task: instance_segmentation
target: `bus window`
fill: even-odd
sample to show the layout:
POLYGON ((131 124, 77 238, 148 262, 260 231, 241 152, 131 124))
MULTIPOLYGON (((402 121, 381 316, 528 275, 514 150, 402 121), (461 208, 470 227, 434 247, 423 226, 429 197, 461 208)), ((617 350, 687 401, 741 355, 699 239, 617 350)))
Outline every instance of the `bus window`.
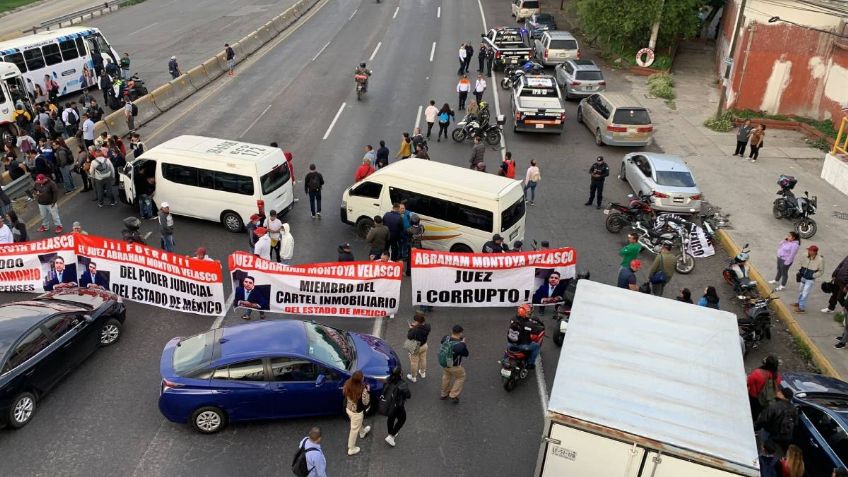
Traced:
POLYGON ((35 49, 26 50, 23 52, 27 68, 30 71, 38 70, 44 67, 44 61, 41 50, 40 48, 33 48, 35 49))
POLYGON ((73 60, 79 57, 77 50, 77 46, 73 40, 60 41, 59 45, 61 52, 62 59, 65 61, 73 60))
POLYGON ((4 62, 14 63, 22 73, 28 72, 25 62, 21 53, 13 53, 15 54, 8 55, 4 57, 4 62))
POLYGON ((77 37, 75 41, 78 52, 80 57, 86 57, 88 54, 85 45, 85 43, 82 37, 77 37))
POLYGON ((50 66, 62 62, 62 56, 60 52, 59 46, 55 44, 47 44, 42 49, 46 65, 50 66))

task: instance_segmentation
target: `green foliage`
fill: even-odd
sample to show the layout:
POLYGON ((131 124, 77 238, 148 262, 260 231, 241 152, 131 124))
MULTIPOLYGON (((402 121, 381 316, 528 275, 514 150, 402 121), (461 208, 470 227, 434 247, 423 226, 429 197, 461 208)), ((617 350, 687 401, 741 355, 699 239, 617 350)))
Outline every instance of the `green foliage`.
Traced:
POLYGON ((727 132, 732 130, 734 126, 733 121, 732 113, 728 111, 728 112, 723 113, 719 118, 711 117, 704 121, 703 125, 708 128, 714 131, 719 132, 727 132))
POLYGON ((658 46, 668 46, 680 38, 689 38, 696 34, 700 24, 697 15, 698 7, 702 5, 702 0, 641 0, 637 1, 607 0, 576 0, 576 11, 582 27, 590 37, 594 37, 608 46, 624 45, 631 57, 640 48, 647 46, 653 22, 662 8, 662 12, 658 42, 658 46))
POLYGON ((793 336, 793 342, 794 346, 800 357, 804 360, 808 362, 812 362, 812 354, 811 350, 803 340, 797 336, 793 336))
POLYGON ((39 0, 0 0, 0 12, 4 12, 10 10, 29 4, 30 4, 35 2, 39 0))
POLYGON ((677 97, 674 88, 674 84, 672 75, 667 73, 657 73, 650 76, 647 81, 649 92, 653 96, 665 99, 669 101, 673 100, 677 97))
POLYGON ((745 109, 747 110, 732 110, 733 116, 740 119, 767 119, 787 121, 794 121, 807 124, 811 126, 827 136, 832 138, 836 138, 838 132, 834 126, 833 122, 829 119, 820 121, 809 118, 776 114, 770 114, 766 111, 756 111, 745 109))

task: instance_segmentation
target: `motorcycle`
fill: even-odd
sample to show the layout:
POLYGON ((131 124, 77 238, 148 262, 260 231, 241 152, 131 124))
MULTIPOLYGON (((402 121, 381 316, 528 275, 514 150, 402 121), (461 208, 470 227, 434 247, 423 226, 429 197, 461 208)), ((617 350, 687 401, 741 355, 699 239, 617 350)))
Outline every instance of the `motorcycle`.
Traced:
POLYGON ((573 304, 577 283, 580 279, 590 279, 590 272, 578 273, 574 278, 570 280, 563 295, 563 301, 558 307, 554 317, 555 325, 552 334, 552 340, 558 346, 562 346, 570 318, 571 309, 573 304))
POLYGON ((688 253, 689 248, 690 235, 695 224, 675 216, 667 217, 659 216, 657 220, 657 226, 648 230, 639 220, 634 225, 634 229, 639 236, 638 242, 643 248, 656 255, 660 253, 663 242, 672 242, 672 248, 680 251, 676 258, 675 269, 679 274, 688 274, 692 272, 695 266, 695 261, 693 256, 688 253))
POLYGON ((544 66, 532 60, 527 60, 520 66, 507 66, 504 70, 504 77, 500 83, 502 89, 510 89, 514 84, 518 82, 521 77, 527 74, 540 73, 544 71, 544 66))
POLYGON ((610 202, 608 208, 604 210, 604 214, 607 216, 605 222, 606 229, 611 233, 619 233, 624 227, 628 225, 632 227, 636 222, 648 223, 652 223, 656 215, 651 204, 651 195, 639 193, 638 197, 631 194, 627 195, 628 201, 628 205, 610 202))
MULTIPOLYGON (((501 365, 500 373, 504 389, 509 392, 513 390, 519 381, 525 379, 529 373, 528 366, 532 363, 528 363, 530 352, 512 346, 508 346, 503 358, 499 362, 501 365)), ((531 340, 541 346, 545 333, 543 329, 540 333, 531 336, 531 340)))
POLYGON ((780 187, 776 194, 781 196, 773 201, 773 214, 775 218, 780 219, 784 218, 792 220, 798 219, 794 225, 796 230, 801 238, 808 239, 814 236, 817 230, 817 223, 810 217, 816 213, 817 205, 817 196, 810 197, 808 191, 804 191, 804 197, 796 197, 792 191, 797 183, 797 179, 793 176, 781 175, 777 183, 780 187))
POLYGON ((356 83, 356 88, 357 100, 361 100, 362 95, 367 92, 367 84, 369 76, 365 74, 355 74, 354 79, 356 83))
POLYGON ((467 116, 463 120, 457 123, 456 128, 452 131, 451 136, 454 141, 461 143, 468 139, 475 137, 479 137, 484 140, 488 144, 493 146, 500 144, 502 127, 499 120, 498 124, 492 124, 486 123, 481 125, 476 118, 467 116))
POLYGON ((148 94, 148 90, 146 87, 145 83, 137 74, 133 74, 130 78, 125 81, 125 86, 124 95, 128 94, 131 100, 134 101, 139 98, 143 96, 148 94))
POLYGON ((769 308, 769 303, 777 298, 772 296, 765 298, 756 296, 754 297, 746 297, 743 303, 743 309, 744 317, 736 319, 739 328, 739 332, 744 344, 744 353, 746 354, 752 350, 757 349, 760 341, 764 339, 771 340, 771 332, 772 314, 769 308))
MULTIPOLYGON (((735 256, 728 261, 728 265, 722 270, 722 276, 727 283, 732 286, 734 292, 738 298, 743 299, 752 297, 756 295, 756 282, 748 278, 740 278, 732 266, 740 263, 735 256)), ((749 244, 745 244, 739 254, 746 257, 750 254, 749 244)))
POLYGON ((143 80, 135 74, 126 79, 116 79, 112 86, 112 90, 113 94, 108 96, 107 106, 114 110, 122 109, 127 101, 134 101, 143 96, 149 93, 143 80))

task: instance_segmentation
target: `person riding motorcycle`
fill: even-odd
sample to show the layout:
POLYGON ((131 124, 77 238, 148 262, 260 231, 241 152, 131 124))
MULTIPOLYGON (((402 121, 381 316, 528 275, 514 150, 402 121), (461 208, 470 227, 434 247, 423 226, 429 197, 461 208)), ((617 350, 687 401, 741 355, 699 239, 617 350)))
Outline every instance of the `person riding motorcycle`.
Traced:
POLYGON ((544 324, 532 316, 532 306, 529 304, 523 304, 518 309, 515 317, 511 320, 507 334, 508 346, 510 348, 522 350, 530 353, 528 361, 527 369, 534 369, 536 360, 540 352, 541 344, 533 341, 533 337, 539 334, 545 330, 544 324))
POLYGON ((362 62, 355 70, 354 77, 357 82, 362 83, 362 88, 363 92, 367 92, 368 81, 371 75, 372 75, 372 71, 366 68, 366 63, 362 62))
POLYGON ((749 258, 749 254, 745 252, 741 252, 736 255, 730 268, 735 274, 736 279, 741 282, 750 280, 749 275, 749 267, 747 266, 747 262, 749 258))

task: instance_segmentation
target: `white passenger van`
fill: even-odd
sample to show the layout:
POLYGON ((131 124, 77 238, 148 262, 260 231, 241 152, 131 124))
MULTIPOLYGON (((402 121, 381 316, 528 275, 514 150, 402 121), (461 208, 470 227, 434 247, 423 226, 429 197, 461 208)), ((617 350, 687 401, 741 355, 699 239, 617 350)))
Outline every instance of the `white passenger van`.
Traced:
POLYGON ((433 161, 420 159, 405 159, 390 164, 350 187, 343 194, 341 209, 341 221, 355 226, 359 235, 364 237, 373 225, 373 217, 390 211, 393 203, 405 201, 407 210, 420 216, 425 232, 422 246, 427 249, 457 252, 480 252, 485 242, 491 240, 494 234, 500 234, 509 245, 524 238, 525 226, 525 203, 522 185, 520 181, 433 161))
POLYGON ((148 177, 155 177, 155 189, 153 200, 156 206, 167 201, 173 214, 220 222, 231 232, 240 232, 252 214, 276 210, 281 216, 293 207, 293 195, 290 171, 282 151, 276 148, 222 139, 185 135, 170 140, 144 152, 142 156, 129 163, 121 173, 121 199, 129 204, 136 205, 138 196, 146 189, 148 177))

